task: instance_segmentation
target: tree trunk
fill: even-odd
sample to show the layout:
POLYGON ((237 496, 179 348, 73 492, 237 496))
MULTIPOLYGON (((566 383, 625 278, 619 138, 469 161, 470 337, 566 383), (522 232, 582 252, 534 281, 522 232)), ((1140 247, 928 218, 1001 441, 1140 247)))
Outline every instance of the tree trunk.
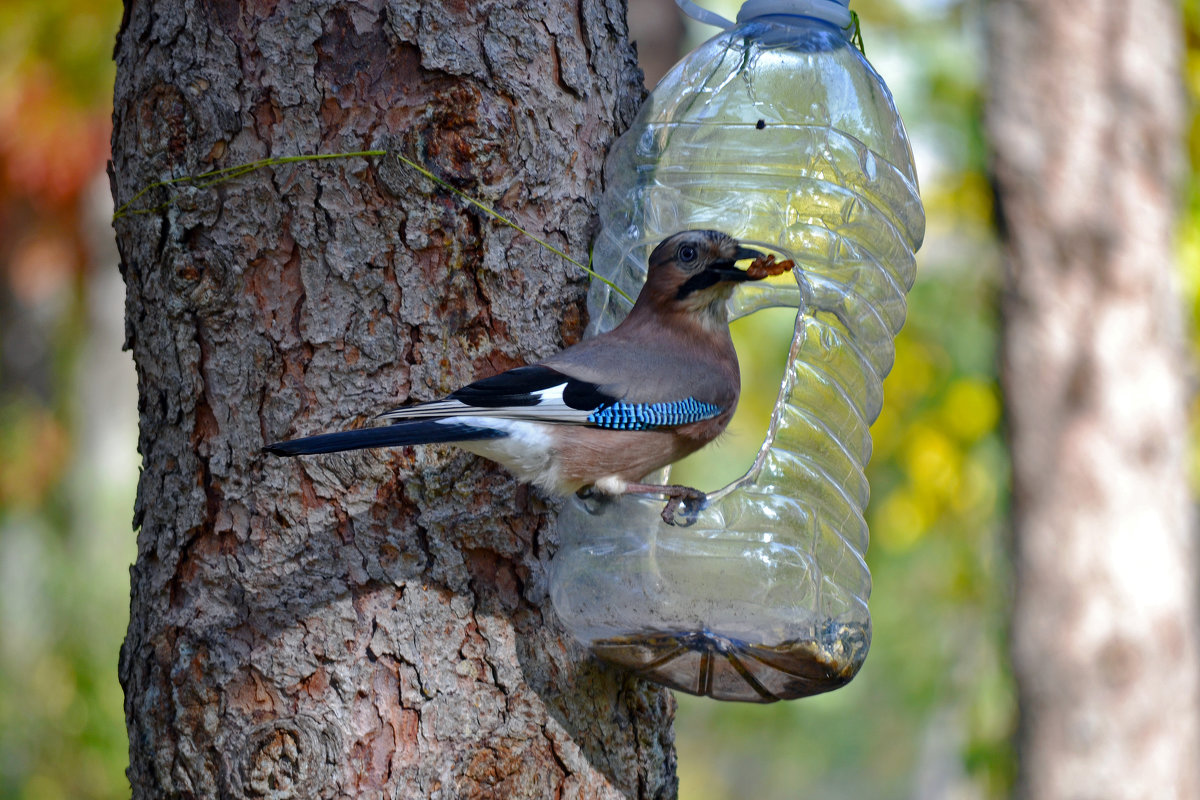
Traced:
POLYGON ((1181 162, 1181 46, 1179 8, 1169 0, 1092 0, 1070 3, 1029 0, 995 0, 991 5, 991 97, 988 112, 999 214, 1007 257, 1003 378, 1007 394, 1013 458, 1015 589, 1012 641, 1021 712, 1019 789, 1026 798, 1200 798, 1200 665, 1197 612, 1197 552, 1185 477, 1187 367, 1180 309, 1172 282, 1172 235, 1181 162))
MULTIPOLYGON (((555 547, 554 504, 495 466, 449 448, 428 447, 282 460, 259 454, 265 441, 355 425, 396 404, 439 397, 461 384, 549 354, 581 337, 586 277, 576 268, 386 157, 276 166, 214 186, 180 186, 178 203, 117 222, 127 297, 127 338, 139 371, 143 469, 135 512, 139 556, 132 570, 131 621, 121 656, 134 797, 658 797, 675 795, 671 695, 597 664, 566 636, 547 607, 547 562, 555 547)), ((404 153, 576 257, 586 256, 604 149, 631 117, 642 94, 620 0, 449 3, 385 0, 348 3, 162 0, 129 3, 118 40, 112 178, 118 205, 155 181, 275 156, 381 148, 404 153)), ((150 208, 171 196, 160 187, 142 200, 150 208)))

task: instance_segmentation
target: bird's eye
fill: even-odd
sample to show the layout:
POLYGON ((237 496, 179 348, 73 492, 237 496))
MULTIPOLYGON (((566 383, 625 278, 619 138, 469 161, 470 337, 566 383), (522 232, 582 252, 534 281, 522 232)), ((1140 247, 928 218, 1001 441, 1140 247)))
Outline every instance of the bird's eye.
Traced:
POLYGON ((680 247, 677 253, 678 260, 684 263, 689 263, 695 261, 697 257, 697 251, 695 247, 689 244, 680 245, 680 247))

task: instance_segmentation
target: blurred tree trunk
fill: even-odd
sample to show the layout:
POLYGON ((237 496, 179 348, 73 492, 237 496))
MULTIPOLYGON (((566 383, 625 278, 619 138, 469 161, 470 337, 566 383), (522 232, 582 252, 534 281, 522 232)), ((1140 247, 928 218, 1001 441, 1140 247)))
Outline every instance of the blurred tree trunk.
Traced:
POLYGON ((643 73, 646 88, 652 90, 665 73, 671 69, 683 54, 683 44, 687 30, 683 16, 674 0, 637 0, 629 6, 628 14, 629 36, 637 51, 638 61, 643 73))
POLYGON ((1200 798, 1200 650, 1197 643, 1197 551, 1185 476, 1187 366, 1179 300, 1172 282, 1172 235, 1182 162, 1181 36, 1178 5, 1170 0, 1089 0, 1075 3, 994 0, 990 7, 991 95, 987 118, 994 159, 998 211, 1007 258, 1004 364, 1013 456, 1015 595, 1012 641, 1021 712, 1019 790, 1026 798, 1200 798))
MULTIPOLYGON (((389 158, 278 165, 213 187, 181 186, 179 202, 116 224, 127 288, 127 336, 139 373, 143 469, 135 513, 139 553, 132 574, 131 620, 120 663, 130 738, 130 779, 135 797, 657 797, 675 794, 671 695, 595 664, 565 635, 547 606, 546 567, 555 545, 553 505, 494 466, 447 448, 418 448, 285 460, 260 455, 265 441, 361 423, 395 403, 439 397, 459 384, 547 355, 581 336, 585 275, 533 242, 463 204, 389 158)), ((573 255, 585 255, 604 148, 635 112, 641 91, 620 0, 451 3, 384 0, 348 3, 164 0, 129 4, 118 41, 112 176, 118 206, 150 183, 267 157, 382 147, 405 153, 573 255)), ((151 209, 170 195, 159 188, 140 202, 151 209)))

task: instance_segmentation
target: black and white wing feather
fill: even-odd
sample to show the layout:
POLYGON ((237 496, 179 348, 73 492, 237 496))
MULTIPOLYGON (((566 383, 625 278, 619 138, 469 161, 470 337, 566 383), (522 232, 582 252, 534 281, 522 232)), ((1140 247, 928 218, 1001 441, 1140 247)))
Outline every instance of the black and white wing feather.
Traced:
MULTIPOLYGON (((458 443, 519 437, 528 446, 532 436, 541 452, 550 446, 547 438, 536 430, 540 423, 581 425, 618 430, 645 430, 682 425, 717 416, 723 410, 718 406, 688 397, 666 402, 630 403, 605 393, 597 384, 571 377, 543 364, 517 368, 467 385, 442 400, 394 409, 379 415, 391 425, 324 434, 271 444, 264 449, 279 455, 293 455, 336 452, 350 449, 435 443, 458 443)), ((506 464, 515 460, 491 456, 506 464)))
POLYGON ((599 409, 615 404, 619 400, 604 394, 595 384, 575 379, 549 367, 533 365, 517 368, 470 384, 456 391, 443 400, 390 410, 379 416, 395 423, 405 420, 456 417, 500 417, 509 419, 576 424, 588 424, 590 415, 599 409))

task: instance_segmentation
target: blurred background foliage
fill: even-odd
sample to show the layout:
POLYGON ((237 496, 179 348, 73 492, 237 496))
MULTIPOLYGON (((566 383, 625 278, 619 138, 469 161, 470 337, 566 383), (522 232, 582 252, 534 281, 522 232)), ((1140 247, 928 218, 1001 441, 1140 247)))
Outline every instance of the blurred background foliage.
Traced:
MULTIPOLYGON (((1200 353, 1200 243, 1200 0, 1182 0, 1185 40, 1184 77, 1189 113, 1187 124, 1187 177, 1181 176, 1185 199, 1179 223, 1179 263, 1183 294, 1186 301, 1190 328, 1190 342, 1193 355, 1200 353)), ((1200 393, 1193 391, 1191 405, 1190 470, 1192 497, 1200 496, 1200 430, 1196 429, 1200 421, 1200 393)))
POLYGON ((107 157, 114 69, 110 56, 121 10, 118 0, 5 0, 0 5, 0 797, 36 799, 129 797, 124 771, 128 758, 116 657, 128 616, 128 567, 136 553, 130 524, 137 472, 135 379, 130 356, 121 352, 123 295, 108 218, 112 211, 104 169, 107 157))
MULTIPOLYGON (((984 67, 983 0, 852 0, 863 22, 866 53, 890 85, 912 136, 929 223, 907 324, 897 343, 896 364, 885 385, 886 407, 873 430, 875 453, 870 467, 874 638, 871 655, 856 681, 831 695, 765 707, 720 704, 679 695, 677 734, 682 798, 999 798, 1009 795, 1014 772, 1014 693, 1007 667, 1005 619, 1008 585, 1005 533, 1008 476, 997 371, 999 273, 980 113, 984 67)), ((0 798, 126 798, 126 736, 115 664, 128 613, 128 566, 136 555, 130 520, 137 473, 135 376, 127 354, 121 352, 123 296, 109 224, 111 205, 104 175, 110 120, 113 39, 122 12, 117 0, 6 0, 0 7, 0 798)), ((748 392, 730 435, 707 457, 690 459, 674 476, 717 487, 745 471, 762 438, 792 327, 787 312, 759 312, 736 325, 748 392)), ((1181 172, 1180 278, 1193 320, 1200 316, 1200 186, 1192 168, 1181 172)), ((642 42, 650 85, 667 65, 649 65, 656 35, 676 31, 680 19, 669 0, 630 0, 634 37, 642 42)), ((1185 0, 1186 85, 1192 104, 1188 137, 1189 164, 1200 164, 1200 130, 1194 108, 1200 93, 1200 0, 1185 0)), ((679 55, 716 31, 688 22, 679 55)), ((703 5, 733 17, 737 1, 707 0, 703 5)))

